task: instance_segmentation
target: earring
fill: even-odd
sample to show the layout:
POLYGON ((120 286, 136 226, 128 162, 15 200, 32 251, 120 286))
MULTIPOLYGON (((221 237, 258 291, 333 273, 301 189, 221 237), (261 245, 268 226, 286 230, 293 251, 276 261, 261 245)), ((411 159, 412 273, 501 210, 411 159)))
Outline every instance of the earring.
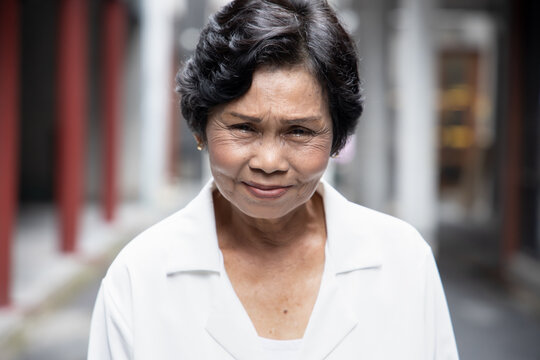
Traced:
POLYGON ((201 143, 198 143, 197 145, 197 149, 198 151, 202 151, 204 147, 205 146, 201 143))
POLYGON ((333 154, 332 153, 331 158, 337 158, 339 156, 339 152, 337 152, 333 154))

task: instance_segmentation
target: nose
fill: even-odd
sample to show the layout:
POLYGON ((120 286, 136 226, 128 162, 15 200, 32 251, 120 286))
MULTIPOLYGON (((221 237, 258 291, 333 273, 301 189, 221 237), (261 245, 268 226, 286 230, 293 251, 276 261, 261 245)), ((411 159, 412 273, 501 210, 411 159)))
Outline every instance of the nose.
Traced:
POLYGON ((289 168, 288 158, 285 150, 281 145, 278 140, 268 139, 264 139, 258 144, 254 144, 254 150, 249 162, 249 167, 253 170, 258 170, 268 174, 279 172, 286 172, 289 168))

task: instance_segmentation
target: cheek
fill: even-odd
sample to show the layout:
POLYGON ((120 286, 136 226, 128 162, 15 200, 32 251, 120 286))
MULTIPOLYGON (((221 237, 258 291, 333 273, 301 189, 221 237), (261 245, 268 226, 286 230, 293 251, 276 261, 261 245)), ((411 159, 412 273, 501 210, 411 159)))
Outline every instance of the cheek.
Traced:
POLYGON ((328 157, 326 154, 308 155, 307 154, 303 156, 299 155, 294 157, 294 161, 291 162, 292 167, 297 175, 296 175, 301 182, 306 183, 317 182, 321 178, 325 171, 327 167, 328 163, 328 157))
POLYGON ((231 142, 225 143, 214 143, 209 146, 209 157, 211 169, 215 177, 217 174, 235 175, 240 171, 242 167, 246 162, 246 150, 240 146, 231 142))
POLYGON ((325 171, 327 167, 328 163, 328 156, 320 156, 319 157, 303 158, 302 163, 303 172, 308 178, 313 179, 317 179, 321 177, 325 171))
POLYGON ((313 179, 321 177, 327 167, 330 158, 331 140, 321 139, 322 140, 292 152, 294 160, 294 168, 307 179, 313 179))

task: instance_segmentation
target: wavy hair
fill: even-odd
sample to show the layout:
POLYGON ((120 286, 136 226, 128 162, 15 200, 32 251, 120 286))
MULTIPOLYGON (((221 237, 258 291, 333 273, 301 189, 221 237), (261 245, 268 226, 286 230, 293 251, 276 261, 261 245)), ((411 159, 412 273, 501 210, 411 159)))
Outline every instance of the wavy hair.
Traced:
POLYGON ((358 59, 354 43, 339 21, 334 11, 325 0, 234 0, 213 15, 201 33, 195 52, 184 64, 176 76, 176 90, 181 96, 181 111, 192 131, 206 141, 206 127, 209 113, 215 106, 235 100, 245 94, 251 86, 254 71, 263 66, 278 67, 282 66, 305 65, 318 80, 327 98, 333 129, 332 154, 338 153, 345 144, 349 135, 353 133, 363 109, 363 103, 358 72, 358 59))

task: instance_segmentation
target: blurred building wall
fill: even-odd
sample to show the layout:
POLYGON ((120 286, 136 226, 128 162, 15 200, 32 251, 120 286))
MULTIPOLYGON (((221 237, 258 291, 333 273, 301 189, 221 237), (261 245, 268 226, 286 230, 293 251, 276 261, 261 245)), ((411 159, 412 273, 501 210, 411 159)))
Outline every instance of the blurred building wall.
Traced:
POLYGON ((415 224, 436 250, 439 229, 460 228, 474 240, 477 230, 485 234, 484 240, 471 243, 486 262, 507 274, 520 272, 519 278, 540 278, 538 263, 539 256, 538 143, 539 90, 538 63, 538 47, 532 39, 538 39, 538 5, 533 1, 478 0, 466 1, 442 0, 438 2, 408 1, 355 2, 344 0, 335 2, 345 22, 356 24, 353 30, 359 45, 366 108, 359 125, 355 140, 354 158, 336 164, 335 181, 348 197, 360 203, 401 217, 415 224), (415 40, 407 34, 401 20, 412 20, 418 32, 415 40), (428 65, 422 65, 421 53, 432 58, 433 69, 428 65), (351 22, 351 13, 357 17, 351 22))

